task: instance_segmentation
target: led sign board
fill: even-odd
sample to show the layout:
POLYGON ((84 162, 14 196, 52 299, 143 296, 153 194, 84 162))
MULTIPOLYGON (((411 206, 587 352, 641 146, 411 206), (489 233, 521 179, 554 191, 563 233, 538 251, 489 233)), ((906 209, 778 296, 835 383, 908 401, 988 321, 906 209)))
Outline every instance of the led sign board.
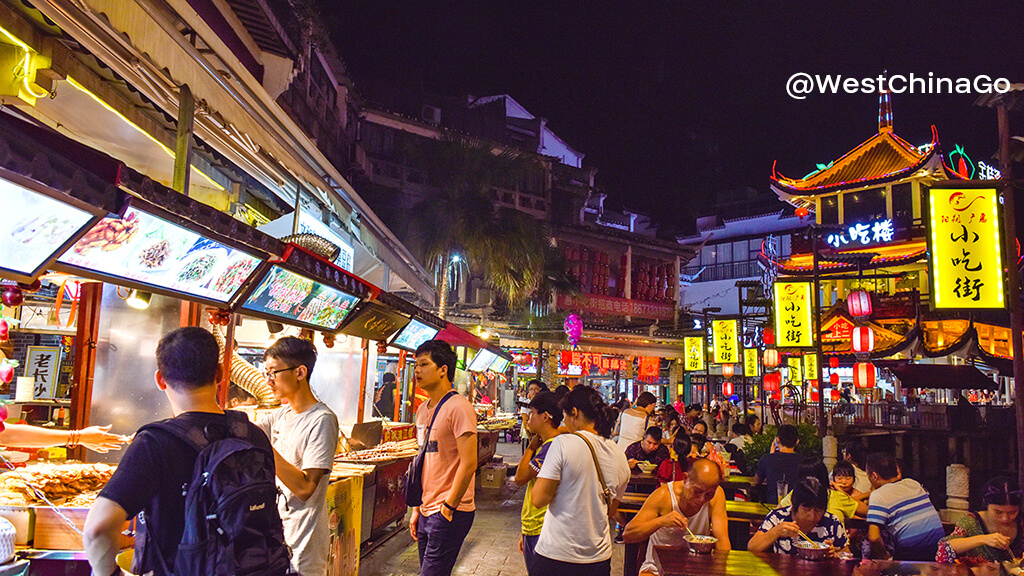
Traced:
POLYGON ((422 323, 416 320, 412 320, 409 324, 404 327, 390 344, 390 345, 411 351, 415 351, 421 344, 435 337, 439 329, 422 323))
POLYGON ((103 218, 57 260, 61 264, 105 277, 116 283, 139 285, 176 296, 221 304, 228 304, 256 271, 262 260, 258 257, 207 238, 185 227, 132 206, 126 209, 124 216, 103 218))
POLYGON ((361 298, 346 293, 279 266, 275 265, 250 295, 242 306, 243 311, 262 316, 267 316, 295 324, 300 324, 328 331, 335 331, 358 303, 361 298))
POLYGON ((929 243, 932 301, 936 309, 995 309, 1004 307, 1001 233, 998 191, 994 188, 973 188, 965 187, 934 188, 929 190, 930 226, 929 243))
POLYGON ((60 254, 89 227, 98 220, 98 216, 50 196, 0 177, 0 205, 15 208, 5 219, 11 223, 9 229, 6 224, 0 232, 0 274, 19 281, 31 282, 56 255, 60 254))

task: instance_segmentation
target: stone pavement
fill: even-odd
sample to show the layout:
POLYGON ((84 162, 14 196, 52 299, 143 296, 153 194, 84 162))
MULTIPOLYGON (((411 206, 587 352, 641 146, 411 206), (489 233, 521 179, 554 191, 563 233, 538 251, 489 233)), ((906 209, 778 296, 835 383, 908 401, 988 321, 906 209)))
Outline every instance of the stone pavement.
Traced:
MULTIPOLYGON (((526 576, 526 571, 522 556, 518 549, 518 540, 520 532, 520 512, 526 488, 519 488, 510 479, 501 490, 476 488, 476 514, 473 526, 464 544, 453 573, 454 576, 471 575, 498 576, 526 576)), ((361 571, 361 576, 414 576, 418 574, 418 548, 413 541, 408 547, 383 564, 383 569, 369 573, 361 571)), ((497 452, 513 471, 519 460, 520 450, 519 444, 499 442, 497 452)), ((622 574, 623 545, 614 545, 611 574, 622 574)))

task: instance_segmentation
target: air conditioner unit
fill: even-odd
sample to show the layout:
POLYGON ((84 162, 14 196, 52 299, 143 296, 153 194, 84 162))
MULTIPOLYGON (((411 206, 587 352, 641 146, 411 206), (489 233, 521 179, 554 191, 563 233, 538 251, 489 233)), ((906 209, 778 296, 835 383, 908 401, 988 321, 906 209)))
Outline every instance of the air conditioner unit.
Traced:
POLYGON ((425 105, 422 108, 421 116, 423 120, 439 125, 441 122, 441 110, 435 106, 425 105))

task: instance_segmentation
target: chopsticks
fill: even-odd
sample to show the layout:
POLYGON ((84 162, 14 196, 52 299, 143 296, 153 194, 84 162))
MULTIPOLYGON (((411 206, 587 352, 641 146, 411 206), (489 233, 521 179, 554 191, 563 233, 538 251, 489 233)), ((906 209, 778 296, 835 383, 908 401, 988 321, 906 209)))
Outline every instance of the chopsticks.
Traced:
POLYGON ((816 547, 819 544, 815 542, 808 537, 805 533, 798 529, 798 534, 804 539, 808 542, 814 544, 816 547))

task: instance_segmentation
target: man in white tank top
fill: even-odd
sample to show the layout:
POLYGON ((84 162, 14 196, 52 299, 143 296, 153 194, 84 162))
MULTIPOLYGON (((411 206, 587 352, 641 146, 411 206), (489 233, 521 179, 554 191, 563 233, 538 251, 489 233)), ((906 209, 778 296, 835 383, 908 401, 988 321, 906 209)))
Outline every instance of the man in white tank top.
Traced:
POLYGON ((662 572, 653 546, 660 545, 682 547, 688 529, 696 535, 711 535, 717 538, 716 550, 731 550, 728 532, 728 520, 725 505, 725 496, 719 485, 722 480, 721 469, 717 464, 705 458, 700 458, 690 463, 679 481, 664 484, 649 497, 638 514, 627 524, 623 536, 626 543, 640 542, 649 538, 646 557, 640 569, 640 576, 659 576, 662 572))

